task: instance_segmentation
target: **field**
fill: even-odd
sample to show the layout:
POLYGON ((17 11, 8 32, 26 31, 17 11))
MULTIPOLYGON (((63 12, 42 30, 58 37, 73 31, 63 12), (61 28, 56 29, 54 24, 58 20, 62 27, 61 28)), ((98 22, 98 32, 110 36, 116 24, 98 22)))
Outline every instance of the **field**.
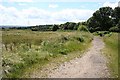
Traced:
MULTIPOLYGON (((23 74, 26 73, 27 73, 28 69, 32 69, 28 71, 32 71, 36 64, 40 68, 45 65, 54 61, 58 62, 58 63, 67 61, 73 58, 79 56, 77 55, 82 55, 82 53, 90 47, 91 42, 93 38, 93 36, 92 34, 88 32, 72 31, 66 32, 68 31, 60 31, 54 32, 50 31, 44 32, 37 31, 23 30, 10 30, 6 31, 2 31, 2 56, 3 76, 6 77, 10 77, 15 78, 23 76, 23 74), (79 54, 76 53, 79 52, 79 54)), ((28 74, 24 75, 26 77, 26 76, 28 74)))
MULTIPOLYGON (((118 48, 119 50, 118 44, 120 47, 120 43, 118 43, 120 40, 118 37, 118 33, 114 33, 111 35, 109 34, 107 35, 103 38, 105 43, 105 49, 103 50, 105 55, 106 55, 109 60, 108 64, 109 70, 110 68, 111 77, 118 77, 118 70, 119 72, 118 67, 118 48)), ((120 67, 120 63, 119 61, 119 65, 120 67)))

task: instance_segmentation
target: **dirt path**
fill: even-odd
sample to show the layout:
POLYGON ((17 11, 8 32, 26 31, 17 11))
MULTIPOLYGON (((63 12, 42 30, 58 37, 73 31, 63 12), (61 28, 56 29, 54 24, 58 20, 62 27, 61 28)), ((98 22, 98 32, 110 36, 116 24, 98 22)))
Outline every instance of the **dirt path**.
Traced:
POLYGON ((85 53, 86 54, 81 57, 82 58, 77 58, 68 62, 66 62, 61 65, 56 69, 52 71, 50 71, 52 72, 48 74, 48 77, 53 78, 102 78, 109 77, 109 74, 106 64, 107 59, 100 53, 102 53, 101 50, 102 49, 104 48, 104 42, 98 37, 94 37, 94 40, 92 42, 93 46, 89 49, 89 51, 85 53))

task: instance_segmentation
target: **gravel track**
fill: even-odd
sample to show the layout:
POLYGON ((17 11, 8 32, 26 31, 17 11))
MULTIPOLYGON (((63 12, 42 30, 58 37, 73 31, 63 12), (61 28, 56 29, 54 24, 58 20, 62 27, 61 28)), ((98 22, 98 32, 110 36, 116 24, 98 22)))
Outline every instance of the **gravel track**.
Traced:
POLYGON ((97 37, 95 36, 92 42, 93 46, 88 50, 89 51, 85 53, 82 57, 73 59, 73 60, 68 61, 70 62, 66 62, 62 64, 57 68, 54 70, 50 71, 50 73, 48 75, 49 78, 106 78, 110 76, 108 69, 106 65, 107 61, 106 57, 103 55, 102 54, 101 49, 105 48, 104 47, 104 43, 100 37, 97 37))

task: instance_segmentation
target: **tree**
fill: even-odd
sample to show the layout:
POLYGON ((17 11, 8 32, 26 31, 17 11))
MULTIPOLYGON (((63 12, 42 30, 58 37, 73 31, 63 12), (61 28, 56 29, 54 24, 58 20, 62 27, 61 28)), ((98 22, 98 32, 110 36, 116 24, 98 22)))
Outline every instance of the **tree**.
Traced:
POLYGON ((95 30, 109 30, 109 27, 110 29, 113 25, 113 22, 111 17, 112 15, 113 9, 110 7, 103 7, 101 8, 95 12, 94 12, 92 17, 88 19, 87 23, 88 21, 88 28, 94 31, 95 30))
POLYGON ((72 30, 77 30, 80 24, 80 23, 81 22, 77 23, 74 25, 74 29, 72 30))
POLYGON ((65 30, 74 30, 74 28, 76 25, 76 23, 72 22, 67 22, 65 23, 60 25, 60 29, 65 30))
POLYGON ((87 22, 88 24, 88 29, 92 32, 96 31, 100 31, 101 30, 100 27, 100 23, 96 20, 94 16, 90 18, 89 18, 87 22))
POLYGON ((70 30, 73 30, 76 24, 77 23, 70 22, 68 26, 69 31, 70 30))
POLYGON ((53 25, 52 31, 57 31, 57 29, 59 29, 58 25, 53 25))
POLYGON ((68 30, 68 28, 69 22, 66 22, 66 23, 62 25, 62 26, 64 30, 68 30))
POLYGON ((120 19, 120 7, 115 7, 115 9, 113 11, 112 18, 113 16, 114 25, 117 25, 119 23, 120 19))

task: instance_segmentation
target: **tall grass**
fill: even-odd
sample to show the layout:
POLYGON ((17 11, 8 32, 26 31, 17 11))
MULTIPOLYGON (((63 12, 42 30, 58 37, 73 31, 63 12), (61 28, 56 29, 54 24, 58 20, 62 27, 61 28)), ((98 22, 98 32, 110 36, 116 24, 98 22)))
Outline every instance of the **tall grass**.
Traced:
POLYGON ((112 34, 108 34, 102 39, 104 39, 105 45, 104 53, 108 58, 109 59, 108 66, 110 70, 111 76, 112 77, 118 77, 118 45, 120 45, 120 43, 118 43, 120 40, 119 38, 118 40, 118 33, 114 33, 111 35, 112 34))
POLYGON ((8 31, 3 31, 2 36, 2 48, 3 52, 2 54, 2 58, 3 64, 2 62, 3 69, 3 73, 4 77, 13 77, 18 78, 16 77, 21 77, 26 70, 27 69, 34 65, 34 64, 38 64, 42 66, 48 63, 53 59, 55 58, 64 57, 64 55, 67 55, 69 57, 68 55, 72 52, 77 51, 81 51, 85 50, 90 46, 88 46, 90 43, 92 39, 92 35, 90 33, 86 32, 73 31, 71 32, 35 32, 23 30, 10 30, 8 31))

